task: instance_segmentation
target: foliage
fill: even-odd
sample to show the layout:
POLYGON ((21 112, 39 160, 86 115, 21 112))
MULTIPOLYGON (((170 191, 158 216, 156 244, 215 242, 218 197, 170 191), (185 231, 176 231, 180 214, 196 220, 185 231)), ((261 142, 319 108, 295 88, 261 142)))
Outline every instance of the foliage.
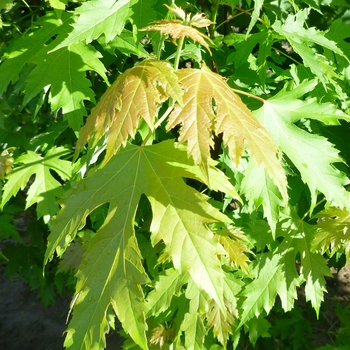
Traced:
MULTIPOLYGON (((74 284, 75 288, 65 342, 66 349, 103 349, 106 345, 105 335, 114 327, 114 318, 119 319, 126 339, 124 349, 217 349, 274 346, 273 339, 278 339, 279 348, 285 348, 292 331, 294 349, 301 349, 305 321, 300 308, 301 288, 318 318, 322 309, 331 266, 344 257, 347 264, 350 258, 349 236, 350 196, 348 191, 350 154, 347 144, 350 116, 350 46, 345 28, 349 27, 350 4, 342 0, 324 2, 306 1, 247 1, 241 0, 164 3, 157 0, 111 0, 24 2, 10 0, 1 3, 0 127, 1 235, 1 255, 9 275, 19 274, 27 279, 34 288, 41 287, 41 295, 48 304, 54 297, 54 286, 60 291, 74 284), (42 278, 42 259, 46 278, 42 278)), ((347 344, 345 311, 338 308, 341 325, 335 339, 339 348, 347 344)))

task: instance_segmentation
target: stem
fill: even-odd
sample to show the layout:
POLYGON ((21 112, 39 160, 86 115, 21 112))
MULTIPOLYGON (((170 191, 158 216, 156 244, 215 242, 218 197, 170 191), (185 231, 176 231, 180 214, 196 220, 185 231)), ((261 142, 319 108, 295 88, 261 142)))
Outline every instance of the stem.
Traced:
MULTIPOLYGON (((304 221, 306 217, 310 214, 310 210, 308 210, 303 216, 301 220, 304 221)), ((318 202, 316 203, 315 208, 323 202, 327 200, 324 198, 322 199, 318 202)))
POLYGON ((303 64, 302 63, 298 61, 291 56, 287 54, 281 50, 274 47, 272 47, 273 49, 282 55, 286 57, 294 62, 299 65, 303 64))
POLYGON ((260 101, 264 103, 266 102, 266 100, 258 96, 251 94, 247 92, 244 92, 244 91, 232 88, 231 88, 235 93, 245 95, 249 97, 253 98, 260 101))
POLYGON ((210 20, 215 23, 210 25, 209 30, 209 37, 212 38, 214 37, 214 35, 216 27, 215 27, 218 11, 220 1, 214 1, 212 2, 211 11, 211 16, 210 20))
MULTIPOLYGON (((154 126, 154 130, 156 130, 163 122, 169 115, 173 109, 174 105, 174 103, 175 102, 171 101, 171 104, 160 119, 157 122, 154 126)), ((141 146, 145 146, 148 140, 152 134, 153 132, 151 129, 150 131, 145 138, 142 143, 141 146)))
POLYGON ((182 48, 184 43, 184 37, 181 37, 179 40, 177 49, 175 57, 174 66, 175 71, 179 70, 178 69, 180 59, 181 55, 182 48))

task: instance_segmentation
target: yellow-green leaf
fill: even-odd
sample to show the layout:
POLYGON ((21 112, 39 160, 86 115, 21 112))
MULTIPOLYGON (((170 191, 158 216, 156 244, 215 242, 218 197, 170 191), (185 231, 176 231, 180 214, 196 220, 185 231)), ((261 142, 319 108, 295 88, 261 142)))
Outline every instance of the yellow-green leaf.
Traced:
MULTIPOLYGON (((206 293, 218 306, 224 315, 226 309, 224 301, 224 281, 225 275, 218 255, 226 253, 208 226, 216 222, 230 222, 230 219, 208 203, 208 197, 185 184, 182 178, 192 178, 203 182, 203 175, 183 147, 175 147, 174 142, 170 140, 149 146, 141 146, 129 145, 117 153, 103 168, 96 171, 75 185, 67 192, 62 209, 53 224, 48 243, 45 260, 51 259, 56 250, 60 257, 75 237, 78 231, 84 227, 88 215, 105 203, 109 203, 109 209, 103 224, 87 245, 77 275, 76 302, 73 308, 73 318, 68 327, 66 345, 71 349, 75 349, 78 344, 84 344, 85 349, 93 349, 96 343, 104 344, 104 335, 109 329, 105 313, 111 304, 126 331, 142 349, 147 349, 145 316, 149 307, 145 300, 141 286, 150 281, 143 267, 141 255, 134 230, 134 220, 141 196, 146 195, 150 201, 152 209, 151 238, 153 244, 163 241, 165 245, 165 252, 171 258, 174 268, 182 274, 174 283, 175 290, 182 276, 186 276, 198 290, 206 293)), ((154 305, 159 305, 157 298, 169 300, 169 295, 161 287, 154 297, 154 305)), ((230 187, 229 181, 222 176, 223 187, 217 184, 219 190, 230 187)))
POLYGON ((350 260, 350 212, 346 210, 335 207, 331 207, 320 212, 315 216, 318 220, 317 229, 312 242, 312 249, 321 251, 322 253, 329 250, 331 256, 343 248, 345 249, 346 257, 348 263, 350 260))

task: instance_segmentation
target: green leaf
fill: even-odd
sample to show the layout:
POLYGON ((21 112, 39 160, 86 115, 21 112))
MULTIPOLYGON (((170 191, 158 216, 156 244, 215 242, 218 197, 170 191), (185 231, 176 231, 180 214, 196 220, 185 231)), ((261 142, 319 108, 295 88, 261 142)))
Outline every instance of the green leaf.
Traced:
POLYGON ((5 185, 1 205, 2 208, 9 199, 17 194, 20 189, 24 189, 33 175, 35 175, 35 179, 29 186, 26 199, 26 209, 37 202, 37 210, 38 218, 44 216, 44 220, 47 222, 49 218, 56 214, 58 210, 58 206, 56 203, 56 199, 61 197, 63 192, 61 183, 55 179, 51 172, 53 171, 64 181, 70 179, 72 174, 72 164, 68 161, 59 158, 71 152, 63 147, 53 147, 48 151, 44 157, 32 151, 28 151, 17 159, 15 163, 23 165, 15 167, 11 173, 7 176, 8 180, 5 185))
POLYGON ((248 28, 246 34, 246 36, 248 36, 253 27, 256 23, 259 17, 259 15, 264 3, 264 0, 254 0, 254 8, 248 28))
POLYGON ((318 120, 328 125, 335 125, 339 123, 339 119, 350 120, 349 116, 338 110, 331 103, 318 103, 313 99, 310 98, 302 101, 297 99, 314 88, 317 83, 313 81, 309 82, 306 81, 290 91, 283 90, 273 97, 265 102, 263 106, 254 113, 257 117, 270 133, 275 142, 286 155, 293 163, 299 171, 303 180, 309 187, 311 194, 311 212, 316 204, 318 191, 324 194, 327 200, 331 203, 344 207, 349 207, 350 199, 349 193, 345 190, 343 186, 349 183, 349 179, 341 172, 334 167, 332 163, 343 162, 339 155, 339 152, 324 137, 310 133, 298 127, 295 123, 305 118, 318 120))
POLYGON ((298 12, 295 16, 291 15, 288 16, 284 24, 277 20, 272 27, 277 32, 286 38, 293 48, 295 52, 299 54, 302 59, 305 66, 310 68, 313 73, 318 77, 321 82, 325 85, 335 77, 337 77, 334 66, 329 62, 322 55, 318 54, 313 45, 316 44, 328 49, 344 57, 346 57, 334 41, 327 39, 324 33, 312 27, 305 29, 304 24, 309 16, 309 10, 307 9, 298 12))
POLYGON ((56 112, 62 107, 63 118, 68 120, 71 127, 75 130, 79 130, 83 122, 83 116, 87 114, 84 105, 84 100, 89 100, 94 102, 94 92, 90 89, 91 83, 86 77, 86 71, 91 70, 96 71, 107 80, 104 72, 105 68, 99 60, 101 56, 93 47, 79 43, 48 54, 47 55, 48 47, 39 52, 35 61, 37 66, 29 75, 26 82, 24 104, 28 103, 33 97, 49 86, 50 86, 49 102, 51 103, 51 109, 56 112))
POLYGON ((242 305, 243 312, 240 317, 240 322, 238 327, 240 327, 255 316, 259 317, 263 308, 268 314, 273 306, 274 306, 279 284, 282 280, 282 276, 281 271, 282 267, 280 263, 281 256, 272 252, 267 253, 257 256, 258 266, 251 272, 257 271, 259 276, 248 285, 242 292, 242 296, 246 297, 242 305))
MULTIPOLYGON (((158 2, 158 0, 138 0, 133 6, 132 8, 133 12, 131 16, 132 23, 138 28, 136 29, 140 29, 147 26, 148 25, 152 22, 158 19, 157 13, 154 9, 154 7, 158 2)), ((142 34, 144 33, 140 32, 138 33, 144 35, 142 34)))
MULTIPOLYGON (((104 334, 108 329, 104 312, 110 303, 125 329, 142 349, 146 349, 145 331, 146 327, 144 319, 147 310, 140 285, 146 283, 148 278, 142 266, 141 257, 137 244, 133 227, 135 215, 141 195, 145 193, 151 204, 153 215, 151 227, 153 245, 162 240, 166 246, 165 251, 171 258, 175 268, 183 274, 188 274, 200 290, 204 290, 219 306, 224 313, 226 309, 223 300, 223 281, 224 275, 217 255, 225 252, 207 225, 212 223, 230 221, 227 217, 209 205, 206 197, 185 184, 182 179, 189 177, 201 181, 205 181, 198 166, 195 166, 184 148, 175 148, 172 140, 144 147, 130 145, 116 154, 107 165, 73 186, 67 194, 62 210, 54 221, 48 243, 45 260, 51 259, 55 249, 60 257, 78 231, 84 226, 87 216, 104 203, 109 203, 109 209, 103 225, 90 242, 84 256, 78 273, 77 302, 73 309, 73 318, 69 326, 66 344, 84 343, 86 348, 90 348, 95 342, 104 341, 104 334)), ((230 187, 228 180, 223 187, 230 187)))
POLYGON ((262 204, 264 211, 264 215, 267 219, 273 233, 274 234, 276 229, 276 225, 278 222, 280 209, 284 204, 280 192, 275 184, 268 175, 266 171, 263 167, 257 167, 253 158, 251 158, 247 168, 244 172, 241 191, 242 190, 248 200, 250 211, 259 208, 262 204))
POLYGON ((259 337, 268 338, 266 337, 271 337, 271 335, 269 331, 271 327, 271 325, 265 318, 261 317, 254 317, 245 324, 245 328, 249 331, 249 339, 251 343, 255 346, 256 343, 259 337))
MULTIPOLYGON (((305 286, 305 291, 306 301, 310 301, 318 317, 320 307, 323 300, 323 296, 326 291, 326 285, 325 276, 331 276, 330 269, 328 268, 326 259, 320 254, 312 252, 311 246, 312 239, 315 237, 316 225, 311 225, 300 219, 296 213, 292 211, 289 218, 282 223, 285 230, 284 236, 286 236, 285 240, 288 241, 291 236, 293 240, 290 245, 296 249, 296 251, 300 253, 301 260, 300 275, 306 283, 305 286)), ((295 257, 295 252, 293 252, 293 260, 295 257)), ((282 250, 285 251, 285 247, 282 246, 282 250)))
POLYGON ((19 79, 19 74, 29 61, 30 63, 32 59, 39 51, 41 51, 49 41, 61 31, 64 31, 66 27, 71 21, 71 16, 68 15, 63 17, 61 21, 57 19, 57 17, 54 12, 49 12, 35 23, 36 30, 34 30, 27 35, 24 35, 12 40, 10 45, 5 52, 5 58, 0 67, 0 96, 5 91, 10 82, 14 83, 19 79))
POLYGON ((57 50, 66 46, 84 41, 88 44, 95 39, 104 34, 107 43, 122 32, 126 21, 132 13, 131 8, 138 0, 121 0, 117 1, 113 0, 93 0, 85 2, 79 7, 74 12, 78 17, 73 25, 73 29, 66 39, 55 47, 54 50, 57 50))
POLYGON ((183 277, 179 270, 171 269, 166 270, 164 276, 163 274, 159 276, 156 282, 153 290, 148 294, 147 299, 149 310, 153 314, 151 315, 157 316, 161 312, 166 311, 170 306, 171 301, 174 295, 178 293, 180 288, 183 283, 183 277))
POLYGON ((148 53, 143 47, 141 43, 136 42, 133 33, 129 31, 124 29, 120 35, 115 37, 115 38, 107 43, 104 36, 101 36, 98 41, 104 48, 113 54, 115 49, 119 50, 122 53, 127 56, 130 56, 131 54, 135 55, 139 57, 147 57, 148 53))
POLYGON ((200 305, 200 293, 196 293, 190 301, 190 308, 189 312, 185 314, 184 320, 181 326, 181 330, 185 331, 185 343, 186 349, 197 350, 202 350, 205 337, 206 331, 203 321, 203 319, 198 312, 200 305))

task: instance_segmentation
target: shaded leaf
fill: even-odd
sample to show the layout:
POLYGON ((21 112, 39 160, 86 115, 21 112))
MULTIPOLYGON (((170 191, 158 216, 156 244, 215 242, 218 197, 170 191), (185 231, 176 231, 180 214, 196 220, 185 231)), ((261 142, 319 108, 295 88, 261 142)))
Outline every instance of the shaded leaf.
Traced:
POLYGON ((54 171, 63 180, 69 180, 72 174, 72 164, 68 161, 59 158, 71 152, 63 147, 53 147, 48 151, 44 157, 32 151, 28 151, 16 159, 16 164, 22 165, 15 167, 11 173, 7 176, 8 180, 4 186, 4 190, 1 203, 1 208, 8 202, 11 197, 16 195, 20 189, 24 189, 33 175, 35 175, 34 181, 29 184, 26 200, 26 209, 37 202, 37 210, 38 218, 44 216, 44 220, 48 221, 50 217, 56 214, 58 210, 58 206, 56 203, 56 199, 62 196, 62 186, 60 182, 56 180, 51 172, 54 171))
POLYGON ((71 21, 71 15, 62 16, 61 22, 53 12, 48 12, 47 14, 35 22, 36 29, 27 35, 24 35, 12 40, 4 55, 5 60, 2 63, 0 67, 0 95, 2 95, 10 82, 15 83, 18 79, 20 73, 29 61, 30 63, 32 59, 38 52, 42 50, 46 43, 59 33, 65 31, 71 21))
POLYGON ((160 275, 158 279, 155 284, 154 289, 148 294, 147 299, 148 304, 150 312, 155 316, 159 313, 167 310, 170 306, 171 301, 174 295, 178 293, 182 283, 183 283, 183 277, 179 270, 171 269, 166 270, 164 275, 160 275))
POLYGON ((79 130, 83 122, 83 116, 87 114, 84 105, 84 100, 89 100, 94 102, 94 92, 90 89, 91 83, 86 77, 86 71, 91 70, 98 72, 103 77, 107 80, 104 72, 105 68, 99 60, 101 56, 96 49, 91 46, 84 45, 83 43, 79 43, 49 54, 46 54, 48 47, 39 52, 35 61, 37 66, 29 75, 26 82, 24 104, 28 103, 31 99, 49 86, 50 86, 49 100, 52 110, 56 113, 61 107, 64 119, 68 119, 70 126, 75 130, 79 130))

